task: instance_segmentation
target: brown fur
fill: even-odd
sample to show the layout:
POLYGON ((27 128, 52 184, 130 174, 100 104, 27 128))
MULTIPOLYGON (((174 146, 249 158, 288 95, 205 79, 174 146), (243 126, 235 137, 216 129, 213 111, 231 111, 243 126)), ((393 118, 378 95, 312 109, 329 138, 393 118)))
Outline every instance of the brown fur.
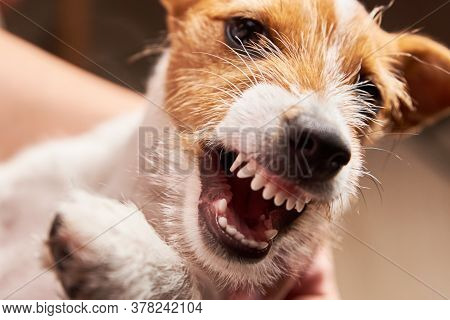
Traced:
POLYGON ((400 60, 401 64, 407 84, 408 90, 414 102, 414 109, 402 107, 401 117, 395 119, 395 130, 407 130, 415 126, 427 124, 438 116, 442 110, 450 106, 450 58, 448 49, 441 45, 431 40, 421 36, 413 35, 401 36, 396 43, 399 51, 405 54, 400 60))
MULTIPOLYGON (((358 72, 362 68, 381 88, 384 101, 384 109, 378 123, 385 127, 391 119, 395 119, 395 127, 407 128, 429 118, 449 105, 448 73, 404 56, 407 53, 450 71, 449 51, 430 40, 415 36, 399 36, 385 33, 377 24, 378 11, 368 14, 361 8, 349 25, 339 29, 339 22, 334 13, 332 0, 316 1, 238 1, 211 0, 189 1, 165 1, 169 13, 169 23, 172 57, 169 72, 167 109, 183 128, 190 132, 211 127, 222 119, 227 110, 226 106, 216 101, 231 102, 238 89, 242 91, 251 85, 251 73, 263 74, 266 81, 286 87, 297 83, 302 89, 319 91, 332 80, 342 85, 355 83, 358 72), (245 16, 257 19, 269 26, 275 43, 282 53, 277 56, 273 55, 258 61, 258 68, 250 60, 246 63, 237 57, 224 43, 223 25, 225 20, 234 16, 245 16), (338 46, 342 69, 324 73, 327 50, 333 45, 338 46), (408 85, 419 112, 415 115, 411 112, 412 104, 404 82, 408 85), (345 79, 340 78, 342 74, 346 75, 345 79), (430 89, 435 93, 430 95, 430 89)), ((380 131, 380 125, 375 125, 373 131, 380 131)))

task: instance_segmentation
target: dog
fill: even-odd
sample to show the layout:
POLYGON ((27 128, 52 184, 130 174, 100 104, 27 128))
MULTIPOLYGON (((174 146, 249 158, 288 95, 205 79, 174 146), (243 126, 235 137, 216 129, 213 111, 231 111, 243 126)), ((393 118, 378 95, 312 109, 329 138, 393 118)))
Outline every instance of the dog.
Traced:
POLYGON ((394 34, 383 31, 379 25, 382 7, 369 12, 355 0, 162 0, 168 14, 169 46, 162 54, 149 82, 147 109, 113 120, 80 137, 45 143, 25 151, 0 167, 0 207, 7 217, 22 216, 48 227, 49 266, 54 269, 67 297, 75 299, 199 299, 228 298, 238 291, 261 297, 284 279, 301 277, 311 266, 318 252, 336 240, 334 226, 358 190, 358 180, 365 174, 363 148, 389 132, 416 131, 447 113, 450 105, 450 51, 430 38, 408 33, 394 34))

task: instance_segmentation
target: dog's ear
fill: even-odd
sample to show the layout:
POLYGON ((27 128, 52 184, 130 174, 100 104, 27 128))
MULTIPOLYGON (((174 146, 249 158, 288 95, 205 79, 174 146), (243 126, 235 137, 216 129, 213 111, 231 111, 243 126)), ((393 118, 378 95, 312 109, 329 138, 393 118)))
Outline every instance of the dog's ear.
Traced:
POLYGON ((163 5, 166 9, 169 15, 174 16, 179 16, 183 14, 188 8, 194 4, 198 0, 161 0, 161 1, 163 5))
POLYGON ((400 37, 396 40, 397 48, 400 53, 400 72, 405 77, 408 92, 412 99, 412 106, 402 105, 400 111, 394 120, 393 127, 394 131, 404 131, 417 129, 428 124, 444 114, 448 113, 450 105, 450 52, 447 48, 428 38, 421 36, 408 34, 400 37))

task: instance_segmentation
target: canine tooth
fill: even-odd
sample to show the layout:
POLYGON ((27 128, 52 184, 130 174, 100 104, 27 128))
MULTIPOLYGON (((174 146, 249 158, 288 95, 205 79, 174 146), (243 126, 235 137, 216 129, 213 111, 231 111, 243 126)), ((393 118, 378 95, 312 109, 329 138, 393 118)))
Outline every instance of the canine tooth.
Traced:
POLYGON ((310 196, 306 196, 305 201, 306 204, 309 204, 311 202, 312 198, 310 196))
POLYGON ((243 240, 245 237, 244 235, 239 232, 237 232, 234 236, 235 239, 239 241, 243 240))
POLYGON ((248 242, 248 246, 251 248, 257 248, 258 246, 258 242, 257 242, 254 240, 249 240, 248 242))
POLYGON ((289 198, 288 199, 288 200, 286 204, 286 209, 289 211, 293 209, 296 205, 296 199, 291 197, 289 198))
POLYGON ((259 250, 263 250, 267 248, 269 245, 267 242, 259 242, 258 244, 257 242, 257 247, 259 250))
POLYGON ((255 175, 256 171, 256 167, 250 163, 249 163, 238 172, 237 175, 238 178, 247 178, 252 177, 255 175))
POLYGON ((255 191, 257 191, 263 188, 266 183, 266 181, 264 177, 262 175, 256 174, 251 183, 251 189, 255 191))
POLYGON ((226 212, 228 205, 227 201, 226 199, 222 199, 220 200, 216 203, 217 209, 219 212, 220 213, 224 214, 226 212))
POLYGON ((284 192, 278 192, 275 197, 274 203, 276 204, 274 205, 281 206, 283 204, 286 199, 286 196, 284 192))
POLYGON ((226 227, 226 231, 225 229, 226 233, 227 233, 232 236, 234 236, 237 232, 236 228, 230 225, 227 225, 226 227))
POLYGON ((265 200, 269 200, 273 198, 275 196, 276 190, 276 186, 270 183, 268 184, 267 184, 263 192, 263 197, 265 200))
POLYGON ((220 227, 224 229, 226 228, 228 223, 227 218, 223 217, 219 217, 218 222, 220 227))
POLYGON ((234 162, 230 168, 230 171, 233 172, 243 163, 245 159, 244 158, 242 155, 243 154, 239 154, 234 162))
POLYGON ((300 214, 302 212, 305 207, 305 204, 303 200, 299 200, 298 202, 297 200, 296 209, 300 214))
POLYGON ((274 229, 269 230, 265 231, 265 235, 267 239, 268 241, 269 239, 269 241, 274 239, 278 234, 278 230, 274 229))

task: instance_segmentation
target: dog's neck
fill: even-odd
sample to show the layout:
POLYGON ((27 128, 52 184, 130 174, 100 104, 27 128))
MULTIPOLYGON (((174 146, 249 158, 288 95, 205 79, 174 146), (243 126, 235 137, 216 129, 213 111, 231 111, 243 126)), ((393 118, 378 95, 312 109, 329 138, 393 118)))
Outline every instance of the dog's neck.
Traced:
POLYGON ((139 122, 136 123, 136 127, 132 128, 133 132, 123 146, 122 155, 116 160, 116 164, 117 171, 112 174, 103 191, 104 194, 114 198, 126 196, 136 201, 140 199, 133 199, 135 194, 135 183, 139 180, 139 176, 141 171, 140 164, 140 160, 142 149, 142 139, 146 131, 159 132, 163 132, 165 128, 173 128, 170 121, 169 117, 164 109, 166 76, 171 53, 167 49, 160 58, 154 69, 153 75, 149 79, 147 87, 145 110, 140 110, 141 116, 139 122))
POLYGON ((148 102, 147 105, 147 112, 142 125, 147 126, 154 127, 159 129, 159 127, 163 128, 170 125, 169 116, 165 110, 166 86, 167 73, 170 60, 170 50, 166 49, 160 58, 154 69, 153 75, 150 78, 147 85, 147 89, 146 98, 148 102))

